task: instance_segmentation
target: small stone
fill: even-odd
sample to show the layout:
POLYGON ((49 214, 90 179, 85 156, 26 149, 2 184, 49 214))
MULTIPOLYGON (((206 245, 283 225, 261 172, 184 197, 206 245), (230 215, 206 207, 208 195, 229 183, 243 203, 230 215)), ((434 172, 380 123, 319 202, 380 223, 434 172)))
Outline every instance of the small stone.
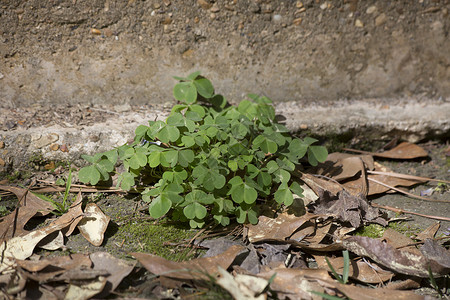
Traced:
POLYGON ((296 25, 297 26, 301 24, 302 22, 302 18, 300 17, 293 20, 293 25, 296 25))
POLYGON ((304 12, 307 10, 305 9, 307 8, 303 7, 299 9, 295 12, 295 14, 299 14, 304 12))
POLYGON ((447 8, 443 8, 442 10, 442 14, 445 18, 448 14, 448 9, 447 8))
POLYGON ((265 14, 269 14, 273 12, 274 11, 271 5, 269 4, 265 4, 267 5, 262 6, 262 12, 265 14))
POLYGON ((201 7, 202 8, 206 10, 211 8, 212 4, 205 0, 197 0, 197 2, 201 7))
POLYGON ((364 26, 363 22, 359 19, 356 19, 355 24, 355 26, 360 28, 364 27, 364 26))
POLYGON ((169 0, 163 0, 164 5, 167 7, 171 5, 171 1, 169 0))
POLYGON ((66 144, 62 144, 60 147, 60 150, 63 152, 69 152, 69 149, 67 145, 66 144))
POLYGON ((194 19, 194 23, 199 23, 200 20, 199 17, 196 16, 194 19))
POLYGON ((51 144, 59 140, 59 135, 55 133, 50 133, 50 134, 43 136, 38 137, 40 138, 35 137, 34 139, 32 136, 32 146, 35 148, 39 149, 51 144))
POLYGON ((0 141, 0 149, 6 148, 5 147, 5 143, 2 141, 0 141))
POLYGON ((153 5, 154 9, 158 9, 162 6, 158 3, 154 3, 153 5))
POLYGON ((377 7, 375 6, 371 6, 367 8, 366 13, 368 14, 372 14, 376 12, 377 11, 377 7))
POLYGON ((302 8, 303 7, 303 3, 301 1, 297 1, 296 3, 296 7, 298 8, 302 8))
POLYGON ((387 22, 387 17, 385 13, 383 13, 381 14, 375 18, 375 26, 380 26, 387 22))
POLYGON ((0 75, 0 79, 4 78, 4 76, 1 72, 0 75))
POLYGON ((282 20, 282 16, 278 14, 274 14, 276 15, 273 15, 272 19, 274 20, 272 21, 279 22, 282 20))
POLYGON ((170 17, 166 17, 162 23, 162 24, 166 25, 170 25, 172 23, 172 19, 170 17))
POLYGON ((211 13, 210 16, 211 19, 215 19, 216 18, 216 14, 215 13, 211 13))
POLYGON ((300 124, 300 129, 304 130, 308 129, 308 125, 306 124, 300 124))
POLYGON ((329 5, 325 2, 326 3, 322 3, 320 6, 320 9, 325 10, 328 6, 329 5))
POLYGON ((219 8, 217 3, 218 2, 214 3, 210 10, 212 13, 216 13, 220 11, 220 8, 219 8))
POLYGON ((51 162, 47 164, 44 166, 45 170, 51 170, 56 168, 55 162, 53 161, 51 161, 51 162))
POLYGON ((92 34, 95 35, 101 35, 101 31, 95 28, 92 28, 91 31, 92 34))
POLYGON ((59 145, 55 143, 54 143, 50 145, 50 149, 51 151, 55 151, 59 150, 59 145))

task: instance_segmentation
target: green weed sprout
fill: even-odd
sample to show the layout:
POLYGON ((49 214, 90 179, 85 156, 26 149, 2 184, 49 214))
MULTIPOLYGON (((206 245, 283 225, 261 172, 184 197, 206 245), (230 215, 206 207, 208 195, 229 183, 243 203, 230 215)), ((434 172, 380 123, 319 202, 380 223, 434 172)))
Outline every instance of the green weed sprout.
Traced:
POLYGON ((63 197, 62 203, 60 203, 45 195, 42 194, 32 193, 41 199, 45 201, 50 202, 54 207, 57 213, 55 214, 60 215, 61 215, 67 212, 70 206, 68 203, 68 198, 71 186, 72 176, 72 172, 70 166, 69 168, 69 172, 68 177, 65 184, 65 191, 63 197))

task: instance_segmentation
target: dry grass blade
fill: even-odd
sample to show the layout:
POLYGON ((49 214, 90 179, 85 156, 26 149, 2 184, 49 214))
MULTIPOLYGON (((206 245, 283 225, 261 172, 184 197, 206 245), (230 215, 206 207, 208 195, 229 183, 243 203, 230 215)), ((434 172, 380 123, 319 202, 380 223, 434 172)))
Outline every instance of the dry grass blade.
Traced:
POLYGON ((416 195, 413 194, 402 190, 388 185, 382 182, 375 179, 369 177, 368 180, 384 186, 396 191, 402 193, 411 197, 426 201, 435 202, 450 203, 450 201, 444 200, 440 200, 432 199, 416 195))

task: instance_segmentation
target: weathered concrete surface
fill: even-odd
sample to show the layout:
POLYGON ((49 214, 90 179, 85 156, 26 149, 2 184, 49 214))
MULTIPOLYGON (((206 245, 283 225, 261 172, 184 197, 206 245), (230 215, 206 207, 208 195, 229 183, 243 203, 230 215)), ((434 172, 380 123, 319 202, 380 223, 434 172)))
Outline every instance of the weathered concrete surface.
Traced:
MULTIPOLYGON (((277 103, 276 108, 277 113, 289 129, 293 131, 309 130, 314 133, 324 135, 328 133, 343 134, 350 130, 356 130, 361 135, 369 138, 365 131, 371 132, 371 136, 388 140, 395 137, 412 142, 416 142, 431 135, 443 137, 446 133, 450 132, 450 103, 441 101, 418 103, 414 101, 399 101, 381 102, 376 100, 353 103, 348 101, 330 102, 329 106, 319 105, 306 105, 300 106, 293 102, 277 103), (379 131, 374 135, 373 130, 379 131)), ((53 116, 53 125, 27 128, 22 126, 10 131, 0 132, 0 142, 4 146, 0 150, 0 172, 15 169, 28 169, 33 166, 32 161, 39 160, 42 168, 46 162, 55 161, 70 161, 80 166, 84 162, 80 158, 82 154, 92 154, 109 150, 125 143, 134 137, 134 130, 139 124, 147 125, 149 120, 164 120, 170 112, 169 108, 153 108, 148 110, 113 112, 114 106, 102 113, 107 116, 103 121, 84 126, 55 119, 58 116, 53 116), (63 151, 65 145, 68 151, 63 151)))
POLYGON ((171 99, 172 75, 184 75, 192 71, 200 70, 215 83, 218 91, 236 103, 248 92, 262 93, 277 101, 315 102, 326 106, 330 100, 347 99, 363 101, 368 98, 445 99, 450 96, 450 51, 448 1, 398 1, 394 2, 322 1, 238 1, 210 3, 206 1, 134 1, 87 0, 69 1, 12 0, 2 2, 0 24, 2 36, 0 47, 0 106, 12 108, 37 103, 44 105, 84 103, 88 104, 161 103, 171 99))

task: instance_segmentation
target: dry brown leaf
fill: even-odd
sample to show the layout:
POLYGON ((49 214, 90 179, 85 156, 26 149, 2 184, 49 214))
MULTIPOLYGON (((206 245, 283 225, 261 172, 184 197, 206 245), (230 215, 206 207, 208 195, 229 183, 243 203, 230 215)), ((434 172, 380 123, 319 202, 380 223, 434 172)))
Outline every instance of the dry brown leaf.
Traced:
POLYGON ((402 249, 397 249, 388 243, 379 240, 361 236, 354 236, 344 240, 343 243, 344 247, 357 255, 369 257, 376 262, 398 273, 427 278, 429 277, 428 270, 429 266, 436 277, 448 274, 450 267, 435 259, 436 257, 431 257, 432 254, 436 252, 443 247, 437 245, 434 250, 427 252, 427 258, 422 254, 417 255, 402 249))
MULTIPOLYGON (((391 271, 385 270, 380 267, 375 263, 368 263, 363 260, 356 260, 358 261, 351 260, 349 268, 349 276, 353 279, 358 280, 365 283, 379 283, 391 280, 394 275, 391 271)), ((337 273, 341 275, 343 274, 344 261, 344 257, 338 257, 332 258, 328 257, 329 261, 337 273)), ((320 269, 325 269, 330 272, 331 271, 327 264, 325 259, 325 255, 313 255, 320 269)))
MULTIPOLYGON (((426 182, 426 180, 400 178, 386 175, 370 174, 367 177, 381 182, 394 187, 400 186, 407 187, 415 185, 421 183, 426 182)), ((373 195, 377 194, 384 193, 391 189, 387 187, 379 184, 369 180, 368 183, 368 195, 373 195)), ((380 164, 376 162, 375 165, 375 170, 385 172, 391 172, 391 169, 380 164)))
POLYGON ((211 257, 194 259, 189 261, 179 262, 170 261, 155 255, 143 253, 129 253, 133 256, 149 271, 155 275, 187 280, 198 279, 208 279, 207 274, 213 275, 218 273, 218 268, 219 266, 226 270, 228 268, 238 254, 246 250, 245 246, 233 245, 225 252, 216 256, 211 257))
POLYGON ((298 229, 306 222, 310 220, 318 217, 317 215, 308 213, 299 217, 285 212, 278 215, 275 219, 264 216, 263 215, 258 218, 259 222, 255 225, 247 224, 248 230, 248 238, 251 243, 262 241, 268 239, 284 239, 288 238, 298 229))
POLYGON ((30 272, 38 272, 43 270, 48 266, 52 266, 53 268, 67 270, 79 267, 80 266, 91 267, 92 263, 88 256, 83 254, 78 254, 76 253, 69 256, 60 256, 62 257, 57 256, 50 259, 46 258, 42 258, 38 260, 17 260, 17 263, 21 268, 30 272))
POLYGON ((15 259, 24 259, 32 255, 34 249, 37 244, 43 239, 50 234, 54 232, 62 229, 70 225, 73 219, 69 220, 65 220, 61 217, 47 226, 33 231, 29 233, 19 237, 14 237, 7 241, 2 242, 0 245, 0 250, 3 259, 0 265, 0 272, 12 272, 16 264, 15 259))
POLYGON ((81 192, 79 192, 75 200, 71 205, 67 213, 68 214, 74 218, 74 221, 64 230, 64 235, 67 237, 71 235, 73 231, 81 220, 83 216, 82 205, 82 197, 81 192))
POLYGON ((383 288, 365 288, 351 285, 347 284, 344 285, 334 281, 318 281, 326 287, 333 289, 337 289, 350 299, 367 300, 389 300, 393 299, 408 300, 423 300, 426 298, 424 296, 415 294, 415 293, 409 291, 405 291, 395 290, 383 288))
POLYGON ((61 231, 57 231, 50 234, 41 240, 36 246, 37 247, 47 250, 56 250, 62 248, 64 245, 64 237, 61 231))
POLYGON ((25 189, 7 186, 0 186, 0 190, 8 191, 15 194, 20 201, 17 208, 11 213, 0 220, 0 239, 9 239, 13 237, 27 234, 30 232, 23 229, 27 222, 35 215, 40 216, 47 215, 54 209, 52 205, 36 196, 25 189))
POLYGON ((360 160, 364 161, 364 166, 369 170, 374 170, 374 161, 372 155, 357 155, 342 153, 335 152, 328 155, 327 160, 323 163, 321 163, 316 167, 309 169, 308 172, 312 174, 319 174, 339 181, 347 179, 354 177, 357 173, 361 171, 360 160))
POLYGON ((338 196, 334 196, 327 191, 321 191, 318 200, 313 204, 308 207, 316 214, 334 216, 343 223, 350 223, 352 227, 358 228, 363 222, 376 223, 385 226, 387 225, 387 221, 382 217, 382 213, 376 208, 370 206, 367 201, 363 196, 354 196, 345 190, 338 192, 338 196))
POLYGON ((269 283, 268 284, 268 280, 254 276, 248 275, 238 274, 234 277, 220 266, 218 269, 220 276, 217 280, 216 283, 229 292, 235 299, 250 300, 263 300, 267 299, 267 294, 263 292, 269 283))
POLYGON ((403 280, 401 281, 389 282, 386 286, 385 288, 388 289, 397 290, 401 290, 416 289, 420 287, 421 278, 413 277, 410 279, 403 280))
POLYGON ((343 187, 339 184, 338 183, 323 179, 317 177, 310 174, 304 173, 302 173, 300 179, 304 182, 318 195, 321 190, 325 190, 328 191, 334 195, 336 195, 341 191, 343 190, 343 187))
POLYGON ((296 269, 278 268, 267 272, 261 273, 256 276, 258 276, 268 280, 274 276, 272 283, 270 285, 271 290, 275 291, 281 299, 288 297, 288 299, 314 299, 321 300, 322 297, 311 293, 311 291, 324 292, 323 287, 316 281, 321 280, 331 280, 331 278, 326 270, 312 269, 296 269))
POLYGON ((80 220, 78 224, 78 228, 80 232, 91 244, 95 246, 99 246, 103 243, 104 235, 111 217, 104 214, 98 206, 94 203, 88 203, 85 208, 84 217, 80 220))
MULTIPOLYGON (((103 290, 107 282, 106 277, 99 276, 93 280, 86 283, 81 283, 77 285, 73 283, 70 284, 66 294, 63 300, 85 300, 91 298, 103 290)), ((82 282, 84 281, 79 281, 82 282)))
POLYGON ((435 222, 437 223, 431 225, 423 231, 416 235, 415 239, 422 241, 426 240, 427 239, 433 239, 435 236, 440 227, 441 226, 439 222, 435 222))
POLYGON ((420 250, 423 255, 430 261, 430 265, 436 265, 445 268, 447 274, 450 273, 450 251, 449 251, 440 245, 438 243, 436 240, 427 239, 424 243, 420 250))
MULTIPOLYGON (((311 245, 320 244, 325 237, 330 234, 330 233, 333 223, 331 219, 318 223, 314 224, 313 228, 315 228, 315 230, 314 234, 311 234, 305 237, 303 240, 311 245)), ((294 235, 291 238, 295 239, 294 235)))
POLYGON ((367 154, 378 157, 394 159, 413 159, 423 157, 427 157, 428 153, 421 147, 417 145, 407 142, 403 142, 397 146, 387 151, 379 153, 375 152, 370 152, 352 149, 345 149, 343 150, 359 153, 367 154))
POLYGON ((402 234, 397 231, 390 228, 386 228, 386 229, 383 233, 382 240, 385 241, 395 248, 397 249, 401 248, 403 250, 414 254, 415 255, 421 255, 420 251, 414 246, 415 242, 410 238, 402 234))
POLYGON ((110 274, 107 278, 107 283, 104 288, 102 292, 95 297, 101 299, 105 297, 117 288, 117 287, 123 279, 130 274, 134 267, 135 263, 130 264, 130 263, 120 259, 116 258, 110 254, 105 252, 97 252, 89 255, 93 265, 94 270, 106 270, 110 274))
POLYGON ((38 247, 49 250, 55 250, 61 248, 64 244, 64 239, 63 234, 61 231, 65 231, 67 236, 67 232, 72 232, 76 225, 83 217, 83 213, 81 209, 81 193, 79 193, 75 202, 71 206, 69 210, 64 214, 52 222, 51 224, 67 224, 62 229, 62 230, 57 232, 53 232, 48 235, 41 240, 37 245, 38 247))

